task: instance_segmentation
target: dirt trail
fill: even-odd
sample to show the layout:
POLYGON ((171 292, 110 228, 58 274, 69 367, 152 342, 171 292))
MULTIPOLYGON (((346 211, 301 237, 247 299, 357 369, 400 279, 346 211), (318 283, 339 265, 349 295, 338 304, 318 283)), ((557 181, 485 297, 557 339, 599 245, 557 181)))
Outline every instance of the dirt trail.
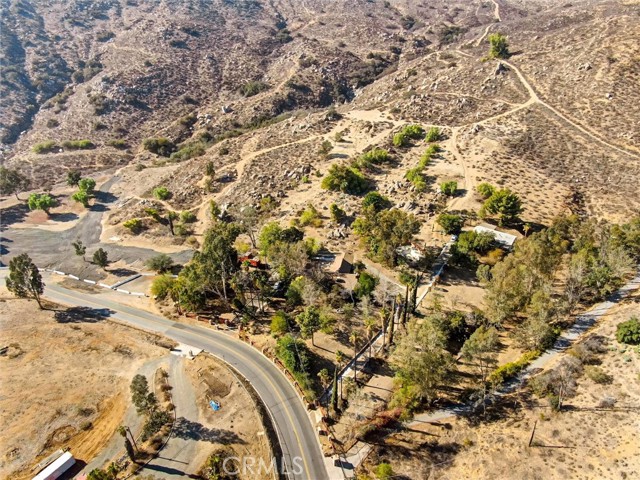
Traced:
MULTIPOLYGON (((608 148, 615 150, 620 153, 628 155, 636 158, 640 158, 640 156, 627 150, 614 145, 599 137, 588 127, 584 127, 562 113, 554 107, 550 105, 540 98, 532 86, 517 67, 511 63, 505 60, 502 60, 503 63, 511 68, 516 74, 523 85, 527 90, 531 97, 528 103, 538 103, 546 108, 562 120, 581 132, 585 135, 608 148)), ((506 113, 512 113, 521 108, 519 108, 506 113)))

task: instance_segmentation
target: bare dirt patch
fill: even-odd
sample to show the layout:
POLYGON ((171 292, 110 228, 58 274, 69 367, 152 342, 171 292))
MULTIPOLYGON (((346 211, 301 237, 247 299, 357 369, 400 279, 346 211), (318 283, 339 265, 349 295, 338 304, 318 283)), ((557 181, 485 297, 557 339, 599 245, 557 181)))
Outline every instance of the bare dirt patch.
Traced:
POLYGON ((155 345, 153 336, 103 319, 88 312, 76 310, 73 315, 55 311, 40 311, 34 302, 11 299, 3 288, 0 292, 0 313, 3 343, 11 346, 8 355, 0 357, 0 383, 2 390, 0 401, 1 422, 3 434, 0 443, 0 475, 4 478, 20 479, 34 476, 30 470, 33 465, 55 449, 69 447, 77 459, 88 462, 104 447, 122 420, 128 401, 128 386, 131 377, 146 360, 162 355, 166 350, 155 345))

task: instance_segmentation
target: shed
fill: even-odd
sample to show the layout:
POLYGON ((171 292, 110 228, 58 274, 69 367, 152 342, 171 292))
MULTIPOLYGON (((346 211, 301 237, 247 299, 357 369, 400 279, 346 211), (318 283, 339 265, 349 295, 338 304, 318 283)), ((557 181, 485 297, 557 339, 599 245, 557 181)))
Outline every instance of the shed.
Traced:
POLYGON ((343 274, 347 274, 352 273, 353 269, 353 254, 347 254, 342 252, 336 255, 332 263, 328 266, 327 271, 331 273, 343 274))

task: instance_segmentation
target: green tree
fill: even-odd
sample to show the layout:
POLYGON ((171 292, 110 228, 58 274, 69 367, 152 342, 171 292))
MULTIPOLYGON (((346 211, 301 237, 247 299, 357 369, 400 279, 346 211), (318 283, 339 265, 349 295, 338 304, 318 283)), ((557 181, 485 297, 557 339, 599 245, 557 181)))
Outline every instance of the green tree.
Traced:
POLYGON ((499 342, 497 330, 493 327, 480 326, 469 338, 464 344, 460 352, 463 359, 469 362, 473 368, 479 375, 480 390, 482 397, 483 411, 486 412, 487 383, 490 374, 497 364, 497 351, 499 342))
POLYGON ((206 293, 203 278, 202 269, 198 263, 192 263, 185 266, 173 283, 170 289, 171 298, 178 304, 179 309, 183 309, 189 312, 196 312, 202 309, 206 304, 206 293))
POLYGON ((434 326, 433 322, 424 322, 419 324, 415 321, 409 323, 406 333, 401 337, 391 357, 391 362, 402 385, 409 394, 408 399, 430 403, 434 401, 439 390, 451 373, 454 364, 452 356, 445 350, 446 344, 446 339, 442 332, 434 326))
POLYGON ((275 337, 278 337, 288 332, 289 330, 288 325, 289 323, 288 316, 285 312, 280 310, 275 313, 272 318, 270 327, 271 335, 275 337))
POLYGON ((510 56, 508 44, 507 37, 497 32, 489 35, 488 38, 490 45, 489 58, 507 58, 510 56))
POLYGON ((94 179, 90 178, 83 178, 79 180, 78 185, 80 191, 83 191, 90 195, 94 192, 96 186, 96 182, 94 179))
POLYGON ((29 188, 30 182, 28 178, 16 170, 7 168, 3 166, 0 166, 0 195, 15 195, 16 199, 20 200, 18 196, 19 193, 29 188))
POLYGON ((42 193, 43 194, 34 193, 29 196, 28 201, 28 205, 30 210, 43 210, 48 216, 51 210, 56 204, 55 200, 48 194, 42 193))
POLYGON ((231 279, 238 268, 238 254, 234 244, 241 231, 240 227, 235 223, 216 222, 205 233, 201 251, 194 254, 193 261, 201 271, 201 280, 206 291, 214 292, 221 298, 228 299, 228 286, 231 279))
POLYGON ((333 191, 339 191, 354 195, 358 195, 366 192, 370 186, 370 182, 360 170, 354 167, 350 167, 345 165, 335 164, 331 165, 327 174, 323 179, 321 183, 321 188, 333 191))
POLYGON ((85 261, 86 247, 83 243, 82 241, 78 240, 77 241, 72 243, 75 253, 78 256, 82 256, 84 262, 85 261))
POLYGON ((508 189, 502 189, 494 192, 485 202, 482 209, 492 215, 499 215, 499 222, 500 226, 509 224, 517 220, 523 210, 522 203, 519 197, 508 189))
POLYGON ((37 267, 25 252, 11 259, 9 265, 9 274, 6 280, 6 286, 9 291, 20 298, 32 298, 36 300, 40 309, 43 309, 41 297, 44 291, 44 283, 37 267))
POLYGON ((169 271, 173 268, 174 264, 172 259, 169 255, 165 254, 159 254, 147 260, 144 264, 150 269, 159 273, 163 273, 169 271))
POLYGON ((93 263, 99 266, 104 269, 108 264, 109 262, 108 258, 108 254, 104 249, 100 248, 94 252, 93 257, 93 263))
POLYGON ((440 225, 447 234, 457 234, 461 231, 464 221, 462 217, 458 215, 443 213, 441 213, 437 218, 436 222, 440 225))
POLYGON ((73 200, 77 202, 82 204, 85 208, 89 206, 90 195, 85 191, 83 190, 78 190, 80 191, 74 193, 71 197, 73 200))
POLYGON ((353 228, 367 246, 372 257, 383 262, 388 265, 395 266, 398 258, 397 247, 410 244, 415 234, 419 232, 421 223, 415 216, 395 208, 378 212, 367 209, 364 216, 358 218, 354 223, 353 228))
POLYGON ((87 476, 87 480, 113 480, 113 477, 103 470, 98 468, 91 470, 87 476))
POLYGON ((316 306, 310 305, 305 308, 304 311, 296 316, 296 323, 299 325, 302 337, 311 339, 313 345, 315 346, 314 339, 314 335, 322 326, 320 310, 316 306))
POLYGON ((369 297, 374 291, 379 282, 379 278, 372 275, 365 271, 362 271, 358 276, 357 284, 354 289, 354 293, 360 298, 369 297))

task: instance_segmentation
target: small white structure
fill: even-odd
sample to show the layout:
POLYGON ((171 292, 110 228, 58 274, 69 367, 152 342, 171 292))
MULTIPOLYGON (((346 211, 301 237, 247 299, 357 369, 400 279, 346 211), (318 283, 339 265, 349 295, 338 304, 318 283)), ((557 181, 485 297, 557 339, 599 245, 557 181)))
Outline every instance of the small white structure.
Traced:
POLYGON ((65 452, 36 475, 32 480, 55 480, 64 474, 67 470, 73 466, 76 462, 72 454, 69 451, 65 452))
POLYGON ((495 230, 495 227, 491 228, 479 225, 474 228, 474 232, 479 233, 488 233, 494 236, 495 241, 500 244, 507 249, 511 249, 518 237, 517 236, 495 230))

